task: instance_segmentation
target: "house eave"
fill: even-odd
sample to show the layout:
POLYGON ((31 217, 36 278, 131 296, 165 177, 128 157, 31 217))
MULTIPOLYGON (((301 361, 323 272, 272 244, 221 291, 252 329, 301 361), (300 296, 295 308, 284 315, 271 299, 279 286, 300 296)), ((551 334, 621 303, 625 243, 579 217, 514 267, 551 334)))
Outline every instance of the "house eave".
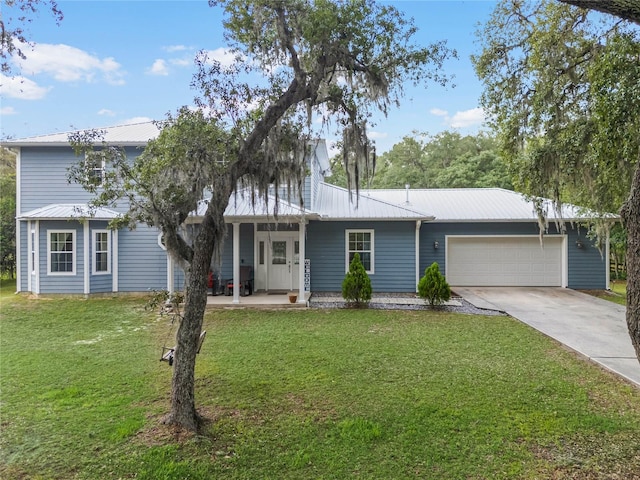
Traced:
MULTIPOLYGON (((225 215, 224 218, 225 223, 229 224, 236 223, 297 223, 320 219, 317 214, 307 214, 303 215, 297 214, 292 215, 278 215, 277 218, 272 215, 267 216, 261 215, 225 215)), ((204 220, 204 216, 199 216, 191 215, 185 222, 189 224, 196 224, 200 223, 204 220)))

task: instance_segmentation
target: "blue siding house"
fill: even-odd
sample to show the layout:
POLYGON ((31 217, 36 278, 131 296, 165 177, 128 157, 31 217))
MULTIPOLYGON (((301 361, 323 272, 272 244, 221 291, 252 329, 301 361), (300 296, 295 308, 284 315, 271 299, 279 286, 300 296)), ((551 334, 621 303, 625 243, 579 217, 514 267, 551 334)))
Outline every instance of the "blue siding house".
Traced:
MULTIPOLYGON (((307 160, 309 173, 303 185, 303 206, 296 199, 279 200, 277 222, 272 215, 275 199, 251 204, 249 191, 237 191, 224 214, 229 227, 221 263, 216 269, 217 279, 237 279, 242 266, 253 267, 255 291, 339 291, 352 256, 358 252, 369 274, 375 292, 414 292, 420 276, 431 263, 436 261, 452 286, 552 286, 585 289, 606 289, 609 283, 608 244, 598 248, 586 236, 585 219, 578 209, 569 205, 558 212, 548 202, 546 220, 541 237, 539 220, 532 203, 516 192, 499 189, 361 190, 358 196, 323 180, 330 173, 327 150, 323 140, 315 143, 307 160)), ((17 156, 17 199, 18 291, 39 294, 94 294, 183 288, 184 274, 172 262, 156 229, 140 225, 134 230, 109 230, 108 223, 126 210, 126 205, 90 211, 87 206, 91 196, 80 187, 67 181, 67 169, 77 161, 68 141, 68 132, 3 142, 17 156)), ((134 158, 159 131, 152 122, 106 128, 106 142, 124 147, 129 157, 134 158)), ((200 207, 188 221, 196 229, 203 211, 200 207)), ((232 301, 239 302, 237 290, 232 301)))

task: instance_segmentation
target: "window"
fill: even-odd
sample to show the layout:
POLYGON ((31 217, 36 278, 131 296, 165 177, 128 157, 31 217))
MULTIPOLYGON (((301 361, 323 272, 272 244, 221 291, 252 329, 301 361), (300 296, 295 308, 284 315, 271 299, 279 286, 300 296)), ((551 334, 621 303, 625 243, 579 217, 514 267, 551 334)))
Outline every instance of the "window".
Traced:
POLYGON ((60 231, 48 231, 48 273, 54 275, 75 275, 75 230, 62 230, 60 231))
POLYGON ((108 230, 93 230, 93 274, 110 274, 110 236, 108 230))
POLYGON ((366 271, 370 274, 374 273, 374 230, 346 230, 346 267, 345 271, 348 271, 350 262, 353 260, 355 253, 358 253, 361 261, 366 271))
POLYGON ((98 187, 102 185, 104 180, 105 162, 104 155, 99 150, 86 155, 85 158, 85 167, 88 184, 98 187))
POLYGON ((36 234, 35 230, 31 230, 31 260, 32 274, 35 274, 37 270, 36 259, 36 234))
POLYGON ((287 265, 287 241, 272 241, 272 265, 287 265))
POLYGON ((265 243, 264 241, 260 241, 259 244, 259 263, 260 265, 264 265, 265 261, 265 243))

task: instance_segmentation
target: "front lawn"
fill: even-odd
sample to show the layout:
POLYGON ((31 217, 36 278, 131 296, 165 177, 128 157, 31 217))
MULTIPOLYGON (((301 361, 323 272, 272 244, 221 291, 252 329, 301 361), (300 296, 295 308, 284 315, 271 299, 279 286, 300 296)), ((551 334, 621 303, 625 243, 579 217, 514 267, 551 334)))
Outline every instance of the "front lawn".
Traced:
POLYGON ((0 349, 1 423, 0 478, 73 479, 205 479, 414 478, 429 479, 640 478, 640 390, 582 360, 512 318, 411 311, 324 310, 288 311, 219 310, 208 313, 204 323, 208 334, 197 363, 197 401, 209 421, 200 436, 185 436, 161 426, 160 420, 167 407, 171 369, 158 361, 163 343, 172 343, 168 321, 144 310, 142 299, 30 299, 20 297, 2 297, 0 349))

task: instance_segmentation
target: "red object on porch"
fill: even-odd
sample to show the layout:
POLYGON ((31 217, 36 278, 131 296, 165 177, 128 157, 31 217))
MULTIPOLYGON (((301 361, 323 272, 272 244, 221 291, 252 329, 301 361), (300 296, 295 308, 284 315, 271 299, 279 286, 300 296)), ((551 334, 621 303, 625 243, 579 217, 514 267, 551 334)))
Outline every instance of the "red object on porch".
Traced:
MULTIPOLYGON (((244 296, 253 294, 254 289, 254 283, 253 266, 240 266, 240 295, 244 296)), ((234 284, 232 279, 228 279, 225 283, 225 295, 229 296, 233 294, 234 284)))

